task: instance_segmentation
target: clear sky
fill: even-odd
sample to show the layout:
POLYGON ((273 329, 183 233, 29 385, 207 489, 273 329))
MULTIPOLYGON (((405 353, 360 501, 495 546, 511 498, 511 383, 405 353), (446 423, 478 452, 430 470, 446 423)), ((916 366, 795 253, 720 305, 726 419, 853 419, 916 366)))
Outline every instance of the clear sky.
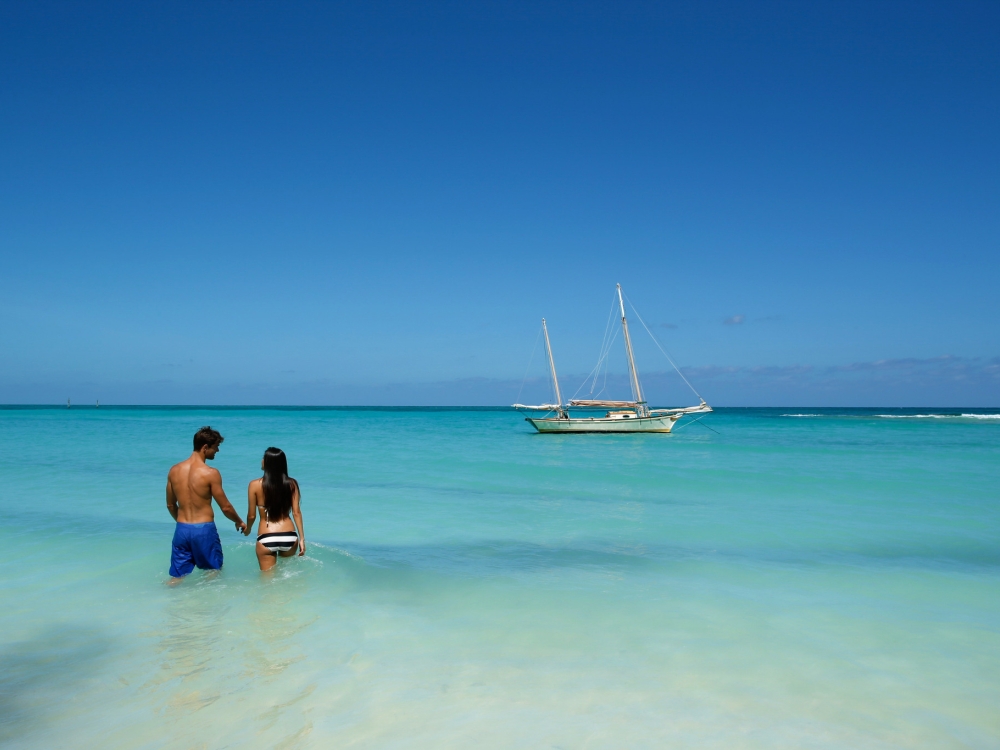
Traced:
MULTIPOLYGON (((709 402, 724 405, 1000 405, 1000 2, 869 2, 544 3, 4 2, 0 8, 0 402, 211 403, 511 403, 525 374, 543 376, 539 357, 528 367, 541 316, 549 320, 558 367, 571 394, 595 363, 616 281, 709 402)), ((664 360, 639 327, 636 352, 655 401, 688 402, 664 360)))

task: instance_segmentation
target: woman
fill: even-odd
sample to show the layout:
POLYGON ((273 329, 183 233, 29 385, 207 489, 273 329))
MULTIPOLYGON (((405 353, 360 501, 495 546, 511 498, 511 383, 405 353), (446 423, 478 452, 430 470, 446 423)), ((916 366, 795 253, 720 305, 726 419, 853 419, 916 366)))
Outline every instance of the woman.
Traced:
POLYGON ((268 571, 276 565, 278 555, 288 557, 295 555, 296 547, 300 556, 304 555, 306 549, 300 502, 299 486, 295 479, 288 477, 286 455, 279 449, 270 446, 265 452, 262 461, 263 477, 250 482, 248 489, 248 514, 245 534, 249 535, 256 517, 257 509, 261 508, 261 518, 257 536, 256 553, 261 571, 268 571))

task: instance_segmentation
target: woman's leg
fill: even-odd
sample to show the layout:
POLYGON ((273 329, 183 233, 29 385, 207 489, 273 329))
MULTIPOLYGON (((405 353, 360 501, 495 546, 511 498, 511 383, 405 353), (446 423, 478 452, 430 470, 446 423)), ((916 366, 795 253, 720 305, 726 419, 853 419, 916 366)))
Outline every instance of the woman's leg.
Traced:
POLYGON ((259 565, 261 571, 265 571, 269 570, 275 566, 277 560, 276 555, 268 550, 259 541, 255 546, 256 553, 259 565))

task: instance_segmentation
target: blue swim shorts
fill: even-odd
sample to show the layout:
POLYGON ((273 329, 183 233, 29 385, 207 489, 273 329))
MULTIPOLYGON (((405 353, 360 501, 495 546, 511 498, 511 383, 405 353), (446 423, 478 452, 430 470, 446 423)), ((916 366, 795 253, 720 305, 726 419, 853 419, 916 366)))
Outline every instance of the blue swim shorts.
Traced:
POLYGON ((223 562, 223 555, 220 537, 214 522, 191 524, 177 522, 172 544, 171 566, 169 572, 172 577, 182 577, 188 575, 196 565, 201 569, 221 569, 223 562))

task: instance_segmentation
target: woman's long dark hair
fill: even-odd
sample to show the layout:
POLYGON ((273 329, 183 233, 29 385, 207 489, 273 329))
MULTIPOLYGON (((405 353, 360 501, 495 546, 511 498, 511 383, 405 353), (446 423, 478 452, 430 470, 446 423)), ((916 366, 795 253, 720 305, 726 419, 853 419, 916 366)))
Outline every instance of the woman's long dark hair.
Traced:
POLYGON ((294 482, 288 477, 287 462, 284 452, 274 447, 270 447, 264 452, 263 462, 264 473, 262 483, 265 507, 268 521, 276 521, 288 517, 291 510, 294 482))

